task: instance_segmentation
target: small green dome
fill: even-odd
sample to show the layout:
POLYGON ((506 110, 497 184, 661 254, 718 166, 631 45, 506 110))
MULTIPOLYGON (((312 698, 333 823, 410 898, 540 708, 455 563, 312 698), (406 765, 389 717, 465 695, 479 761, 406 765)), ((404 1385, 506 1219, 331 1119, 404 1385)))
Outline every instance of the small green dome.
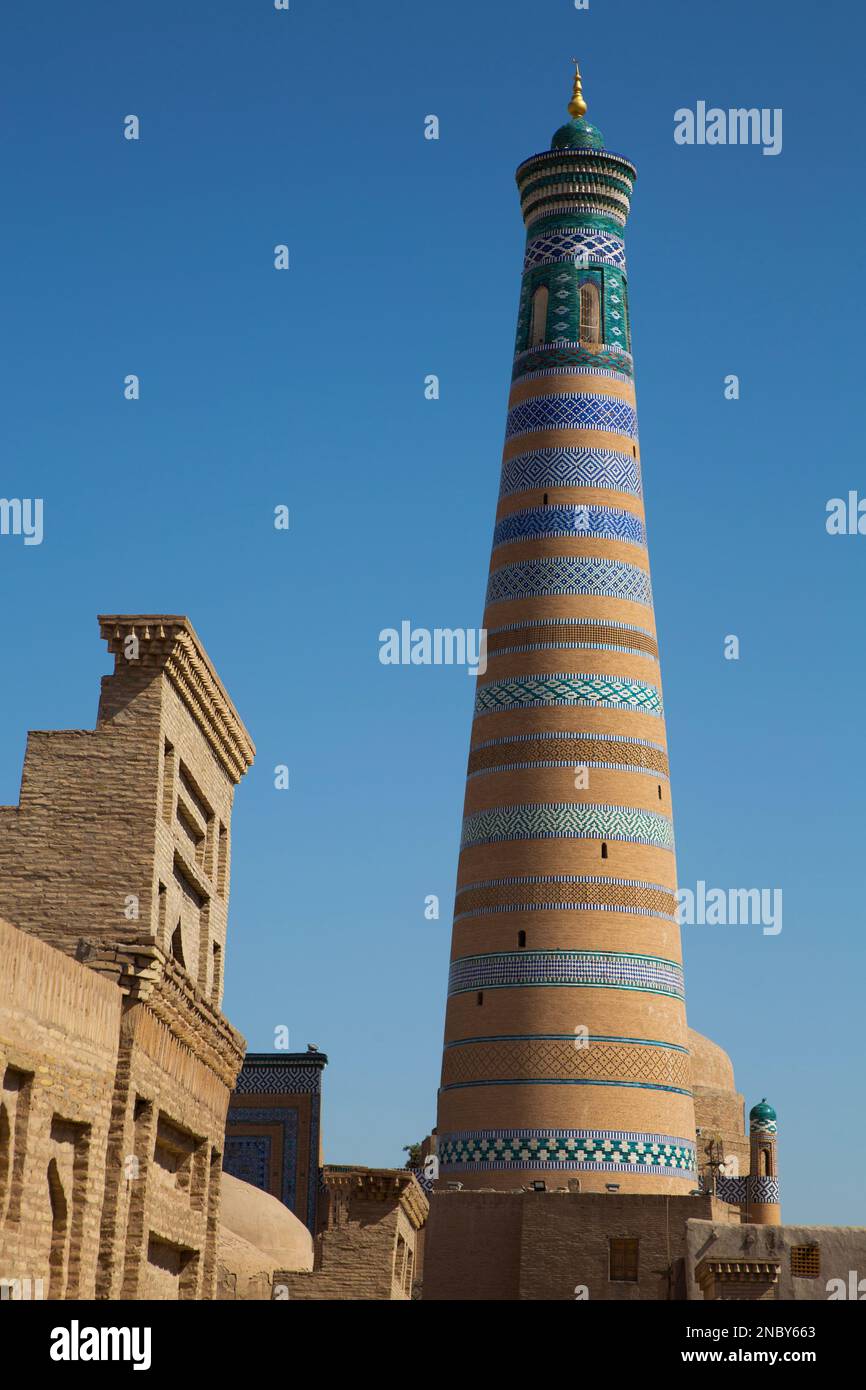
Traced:
POLYGON ((777 1116, 773 1107, 768 1104, 766 1098, 761 1098, 763 1099, 750 1110, 750 1122, 754 1124, 757 1122, 764 1121, 776 1122, 777 1116))
POLYGON ((558 129, 553 137, 551 146, 552 150, 604 149, 604 138, 600 130, 581 117, 570 121, 558 129))

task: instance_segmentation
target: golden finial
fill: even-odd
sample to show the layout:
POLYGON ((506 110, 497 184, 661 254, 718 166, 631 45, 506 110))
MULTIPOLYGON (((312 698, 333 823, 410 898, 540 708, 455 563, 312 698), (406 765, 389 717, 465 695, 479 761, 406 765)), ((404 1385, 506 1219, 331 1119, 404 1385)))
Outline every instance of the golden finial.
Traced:
POLYGON ((583 96, 581 76, 577 58, 572 60, 575 64, 575 74, 572 98, 568 107, 569 112, 574 120, 584 117, 587 110, 587 105, 583 96))

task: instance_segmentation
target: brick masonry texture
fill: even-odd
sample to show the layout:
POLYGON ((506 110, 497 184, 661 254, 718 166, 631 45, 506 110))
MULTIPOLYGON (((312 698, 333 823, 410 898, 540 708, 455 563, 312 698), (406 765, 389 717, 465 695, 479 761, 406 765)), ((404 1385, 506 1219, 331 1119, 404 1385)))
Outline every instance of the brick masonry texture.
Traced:
POLYGON ((221 1167, 227 1106, 243 1058, 244 1042, 221 1014, 229 884, 231 811, 234 786, 254 756, 253 746, 186 618, 161 615, 101 618, 101 630, 115 656, 115 672, 104 678, 95 729, 29 735, 19 805, 0 809, 0 1098, 0 1280, 28 1281, 50 1298, 211 1298, 215 1288, 221 1167))

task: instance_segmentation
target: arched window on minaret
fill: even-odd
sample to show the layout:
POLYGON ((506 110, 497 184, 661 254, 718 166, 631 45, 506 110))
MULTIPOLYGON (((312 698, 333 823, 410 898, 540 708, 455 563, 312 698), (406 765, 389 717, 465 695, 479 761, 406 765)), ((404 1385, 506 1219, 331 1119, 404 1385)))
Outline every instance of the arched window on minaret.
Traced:
POLYGON ((580 286, 580 342, 601 343, 601 325, 599 289, 594 283, 587 281, 580 286))
POLYGON ((532 300, 532 309, 529 342, 530 348, 544 343, 546 339, 546 328, 549 298, 549 292, 546 286, 541 285, 535 290, 532 300))

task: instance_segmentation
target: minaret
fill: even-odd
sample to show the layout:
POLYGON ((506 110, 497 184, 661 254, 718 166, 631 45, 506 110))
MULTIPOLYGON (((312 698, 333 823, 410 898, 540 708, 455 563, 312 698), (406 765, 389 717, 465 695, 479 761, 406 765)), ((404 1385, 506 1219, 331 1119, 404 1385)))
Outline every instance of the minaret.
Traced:
POLYGON ((488 635, 488 665, 477 686, 458 877, 438 1129, 440 1175, 469 1187, 515 1188, 532 1181, 594 1191, 687 1193, 697 1186, 680 938, 675 916, 676 873, 666 743, 642 496, 623 234, 636 172, 629 160, 605 150, 601 132, 589 124, 578 70, 567 123, 554 134, 551 150, 525 160, 516 173, 527 237, 514 366, 484 622, 488 635))
POLYGON ((777 1114, 764 1098, 750 1110, 750 1172, 747 1182, 747 1209, 743 1219, 750 1223, 773 1225, 781 1225, 781 1215, 777 1157, 777 1114))

